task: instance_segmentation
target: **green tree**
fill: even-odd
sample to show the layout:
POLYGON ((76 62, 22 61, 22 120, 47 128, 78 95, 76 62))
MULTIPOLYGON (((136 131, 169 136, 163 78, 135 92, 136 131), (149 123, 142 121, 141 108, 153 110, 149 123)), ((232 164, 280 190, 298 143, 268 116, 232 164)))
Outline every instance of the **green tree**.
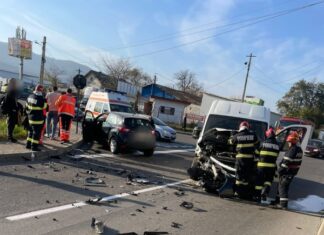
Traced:
POLYGON ((313 121, 317 127, 322 124, 324 124, 324 83, 314 81, 308 82, 304 80, 300 80, 294 84, 286 94, 277 102, 277 106, 280 112, 285 115, 290 116, 297 117, 313 121))

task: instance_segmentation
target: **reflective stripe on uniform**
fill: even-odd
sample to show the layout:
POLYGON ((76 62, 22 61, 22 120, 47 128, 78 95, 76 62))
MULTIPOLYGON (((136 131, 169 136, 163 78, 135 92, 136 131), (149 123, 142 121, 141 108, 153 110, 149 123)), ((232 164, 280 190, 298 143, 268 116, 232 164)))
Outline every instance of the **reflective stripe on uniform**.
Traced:
POLYGON ((256 148, 255 153, 255 154, 259 155, 260 153, 256 148))
POLYGON ((235 184, 238 185, 248 185, 248 182, 247 182, 236 180, 235 184))
POLYGON ((75 105, 74 102, 65 100, 66 101, 61 102, 63 103, 73 105, 75 105))
POLYGON ((255 190, 262 190, 263 186, 255 186, 255 190))
POLYGON ((265 181, 264 184, 265 185, 271 186, 273 184, 269 181, 265 181))
POLYGON ((278 157, 278 153, 269 151, 263 151, 263 149, 260 153, 260 156, 269 156, 278 157))
POLYGON ((262 162, 258 162, 257 165, 259 167, 276 167, 276 164, 274 163, 268 163, 262 162))
POLYGON ((287 157, 283 157, 284 160, 287 160, 293 162, 299 162, 303 160, 301 159, 294 159, 287 157))
POLYGON ((238 149, 239 148, 243 148, 254 147, 254 144, 252 143, 248 143, 250 144, 237 144, 238 149))
POLYGON ((288 198, 280 198, 280 201, 288 201, 288 198))
POLYGON ((27 108, 30 110, 37 110, 39 111, 44 110, 42 109, 44 108, 35 106, 27 105, 27 108))
POLYGON ((237 153, 236 158, 253 158, 254 156, 250 154, 238 154, 237 153))
POLYGON ((29 120, 29 124, 34 125, 40 125, 44 123, 43 119, 42 121, 37 121, 29 120))
POLYGON ((39 144, 39 141, 38 140, 34 140, 34 139, 28 137, 27 140, 28 141, 32 143, 39 144))

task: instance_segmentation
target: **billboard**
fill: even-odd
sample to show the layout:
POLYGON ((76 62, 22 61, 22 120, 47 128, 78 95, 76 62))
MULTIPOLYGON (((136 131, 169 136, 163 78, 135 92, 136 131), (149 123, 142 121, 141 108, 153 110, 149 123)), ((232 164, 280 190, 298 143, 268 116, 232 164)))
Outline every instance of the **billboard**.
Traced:
POLYGON ((21 57, 25 59, 31 59, 32 57, 32 42, 29 40, 13 38, 9 38, 8 41, 8 54, 11 56, 17 57, 21 57))

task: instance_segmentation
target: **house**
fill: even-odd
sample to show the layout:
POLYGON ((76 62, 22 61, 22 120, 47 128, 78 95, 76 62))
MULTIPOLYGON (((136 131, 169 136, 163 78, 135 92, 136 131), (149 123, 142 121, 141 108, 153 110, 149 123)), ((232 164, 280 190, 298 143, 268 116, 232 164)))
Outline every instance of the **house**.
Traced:
POLYGON ((142 88, 142 97, 143 109, 144 113, 148 114, 152 114, 153 116, 157 117, 166 122, 181 124, 184 116, 186 107, 191 105, 195 105, 199 106, 201 102, 201 97, 191 94, 186 93, 181 91, 157 84, 150 84, 142 88))
MULTIPOLYGON (((125 80, 120 79, 120 80, 115 79, 108 75, 101 72, 93 71, 95 70, 90 70, 85 76, 85 77, 87 81, 87 87, 91 87, 93 91, 94 90, 99 90, 106 89, 108 90, 121 92, 125 94, 129 97, 131 103, 134 103, 136 98, 136 94, 141 93, 141 87, 138 87, 133 85, 125 80)), ((89 93, 88 96, 90 95, 89 93)))
POLYGON ((90 70, 85 76, 87 83, 87 87, 91 87, 97 89, 102 89, 117 90, 117 80, 108 75, 101 72, 93 71, 95 70, 90 70))

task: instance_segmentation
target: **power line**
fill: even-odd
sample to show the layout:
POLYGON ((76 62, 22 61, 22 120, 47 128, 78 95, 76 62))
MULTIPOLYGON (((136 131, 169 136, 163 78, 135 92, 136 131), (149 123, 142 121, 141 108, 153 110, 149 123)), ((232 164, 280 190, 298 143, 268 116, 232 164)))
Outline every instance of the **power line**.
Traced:
MULTIPOLYGON (((260 16, 244 20, 238 21, 232 23, 206 28, 207 29, 191 32, 192 33, 183 34, 183 32, 191 31, 194 29, 200 28, 203 26, 212 25, 216 23, 219 23, 221 21, 214 21, 197 26, 189 28, 179 31, 176 33, 172 33, 158 36, 158 37, 152 39, 144 40, 143 41, 127 45, 108 49, 109 50, 111 51, 125 49, 137 47, 158 43, 164 41, 169 40, 176 37, 184 37, 190 35, 196 34, 209 31, 214 30, 218 28, 226 28, 226 27, 244 23, 245 22, 249 22, 249 21, 258 19, 268 17, 274 14, 278 14, 278 12, 274 13, 273 13, 266 15, 260 16)), ((232 18, 233 19, 239 18, 241 16, 245 15, 250 14, 250 12, 248 13, 242 14, 232 18)), ((291 0, 287 0, 289 1, 284 2, 284 4, 278 4, 280 5, 284 5, 291 0)), ((267 8, 263 8, 259 10, 262 10, 267 8)))
POLYGON ((213 85, 212 86, 208 86, 208 89, 213 88, 222 84, 226 82, 231 80, 231 79, 235 78, 235 76, 242 72, 245 68, 241 68, 241 69, 237 71, 225 79, 221 81, 220 82, 213 85))
POLYGON ((254 77, 250 77, 250 79, 254 81, 255 82, 256 82, 261 85, 279 94, 282 94, 283 92, 277 90, 269 86, 269 85, 262 82, 253 78, 254 77))
POLYGON ((272 16, 264 19, 258 20, 254 22, 247 24, 243 25, 243 26, 224 31, 214 35, 205 37, 185 43, 179 44, 178 45, 150 52, 128 57, 128 59, 141 57, 155 54, 171 50, 182 47, 184 46, 193 44, 223 35, 232 32, 257 24, 263 22, 277 18, 281 16, 287 15, 307 8, 312 7, 316 5, 323 4, 324 2, 324 1, 320 1, 313 3, 301 6, 301 7, 294 8, 284 11, 285 12, 275 13, 277 14, 272 16))

